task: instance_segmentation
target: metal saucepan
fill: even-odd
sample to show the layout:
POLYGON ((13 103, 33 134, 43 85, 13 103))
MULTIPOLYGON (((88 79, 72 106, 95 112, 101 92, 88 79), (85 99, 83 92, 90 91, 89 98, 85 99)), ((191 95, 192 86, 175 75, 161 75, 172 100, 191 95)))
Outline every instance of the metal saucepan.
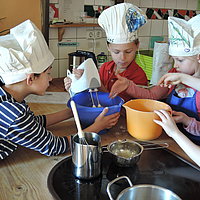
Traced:
POLYGON ((98 134, 91 132, 84 132, 85 136, 88 143, 89 144, 84 144, 80 143, 78 134, 71 136, 71 145, 72 161, 73 171, 72 171, 75 177, 79 179, 90 180, 98 177, 101 173, 102 168, 101 165, 102 153, 101 142, 101 138, 98 134))
POLYGON ((135 165, 138 162, 143 151, 143 150, 158 149, 163 148, 167 148, 169 145, 166 143, 150 143, 144 142, 144 144, 143 145, 131 140, 117 140, 119 141, 115 141, 109 144, 107 147, 108 152, 111 153, 116 164, 121 167, 131 167, 135 165))
POLYGON ((111 185, 116 182, 122 179, 126 179, 130 185, 131 186, 121 191, 116 200, 181 200, 181 198, 173 192, 170 190, 156 185, 146 184, 133 185, 129 178, 126 176, 121 176, 108 183, 107 188, 107 192, 110 199, 110 200, 114 200, 111 194, 110 189, 111 185))

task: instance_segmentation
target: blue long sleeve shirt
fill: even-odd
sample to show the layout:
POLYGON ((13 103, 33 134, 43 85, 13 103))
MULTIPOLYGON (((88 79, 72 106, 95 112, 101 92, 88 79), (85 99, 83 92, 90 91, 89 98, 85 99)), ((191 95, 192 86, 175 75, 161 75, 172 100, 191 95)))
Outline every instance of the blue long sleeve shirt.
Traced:
POLYGON ((17 149, 18 145, 20 145, 30 149, 32 149, 41 153, 48 156, 53 156, 67 152, 68 148, 68 141, 67 137, 62 137, 54 136, 51 132, 46 129, 46 115, 41 115, 35 116, 28 106, 25 101, 21 102, 22 103, 17 102, 14 98, 1 87, 0 88, 0 159, 4 159, 17 149))

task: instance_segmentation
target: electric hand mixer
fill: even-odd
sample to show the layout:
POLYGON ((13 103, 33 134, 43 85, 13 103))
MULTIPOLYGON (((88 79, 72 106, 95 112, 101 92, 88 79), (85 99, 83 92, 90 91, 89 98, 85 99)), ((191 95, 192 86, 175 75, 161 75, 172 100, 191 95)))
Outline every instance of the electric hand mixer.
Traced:
POLYGON ((90 94, 92 102, 92 107, 101 107, 98 96, 98 89, 101 85, 101 83, 98 71, 93 59, 89 58, 88 59, 84 61, 81 65, 79 65, 77 69, 82 69, 84 70, 82 76, 78 79, 76 78, 74 74, 72 74, 68 69, 67 72, 67 76, 71 78, 72 80, 71 86, 69 90, 70 96, 72 96, 77 93, 79 93, 83 91, 88 90, 90 94), (95 104, 92 92, 95 92, 97 101, 96 106, 95 104))

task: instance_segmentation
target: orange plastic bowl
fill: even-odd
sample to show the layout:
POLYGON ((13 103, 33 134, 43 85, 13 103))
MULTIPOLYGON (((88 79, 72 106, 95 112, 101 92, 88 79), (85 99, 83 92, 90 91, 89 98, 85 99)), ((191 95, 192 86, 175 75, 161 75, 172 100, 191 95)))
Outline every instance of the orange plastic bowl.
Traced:
POLYGON ((157 114, 154 113, 154 110, 158 110, 162 109, 167 111, 172 112, 171 107, 165 103, 159 101, 147 99, 137 99, 129 101, 122 105, 126 110, 127 129, 130 135, 131 135, 137 139, 142 140, 152 140, 158 138, 162 133, 162 127, 157 124, 152 120, 156 119, 160 119, 157 114))

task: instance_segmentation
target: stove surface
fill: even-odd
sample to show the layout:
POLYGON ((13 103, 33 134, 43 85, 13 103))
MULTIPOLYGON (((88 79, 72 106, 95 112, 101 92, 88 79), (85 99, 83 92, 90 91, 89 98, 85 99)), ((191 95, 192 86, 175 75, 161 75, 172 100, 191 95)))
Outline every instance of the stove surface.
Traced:
MULTIPOLYGON (((109 200, 106 190, 107 184, 115 178, 124 175, 129 177, 134 185, 139 184, 152 184, 164 187, 172 191, 184 200, 200 200, 200 168, 196 167, 184 160, 176 154, 166 149, 158 149, 156 150, 144 150, 138 163, 133 167, 127 168, 117 167, 113 161, 111 153, 103 153, 102 162, 102 175, 99 177, 91 181, 85 181, 76 179, 72 173, 72 163, 71 156, 63 160, 53 167, 48 177, 48 188, 54 198, 58 200, 109 200)), ((129 187, 128 183, 124 179, 114 183, 111 187, 111 193, 114 199, 116 199, 117 195, 125 188, 129 187)))

